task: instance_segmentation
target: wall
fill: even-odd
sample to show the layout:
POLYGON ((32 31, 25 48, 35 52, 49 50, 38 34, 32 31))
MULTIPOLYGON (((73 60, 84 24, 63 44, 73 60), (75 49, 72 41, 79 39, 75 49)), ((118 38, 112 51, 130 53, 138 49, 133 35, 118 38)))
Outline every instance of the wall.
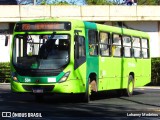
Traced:
MULTIPOLYGON (((1 34, 0 35, 0 62, 9 62, 10 60, 10 39, 9 40, 9 42, 8 46, 5 46, 5 35, 1 34)), ((9 35, 9 39, 10 37, 11 39, 12 35, 9 35)))
MULTIPOLYGON (((111 24, 114 22, 118 21, 122 21, 128 26, 134 29, 136 29, 148 32, 150 36, 151 40, 151 57, 160 57, 160 23, 159 25, 160 17, 160 12, 158 12, 160 8, 160 6, 119 6, 121 5, 115 6, 108 6, 104 5, 92 6, 73 6, 43 5, 33 6, 35 5, 0 5, 0 11, 4 11, 5 12, 0 12, 0 31, 4 31, 5 32, 0 32, 0 62, 9 61, 9 53, 10 45, 7 47, 4 46, 4 36, 6 35, 5 30, 9 29, 9 24, 7 23, 16 22, 21 20, 32 19, 42 19, 54 17, 59 17, 63 18, 76 19, 91 21, 96 21, 105 22, 111 24)), ((7 34, 10 36, 10 42, 11 40, 11 34, 7 34)))
POLYGON ((75 19, 79 19, 91 21, 159 21, 160 19, 160 12, 158 12, 160 8, 160 6, 125 6, 119 5, 115 6, 111 5, 112 6, 106 5, 85 6, 65 5, 17 5, 0 5, 0 11, 6 11, 4 12, 0 12, 0 22, 10 22, 22 20, 27 19, 47 18, 54 17, 59 17, 75 19))

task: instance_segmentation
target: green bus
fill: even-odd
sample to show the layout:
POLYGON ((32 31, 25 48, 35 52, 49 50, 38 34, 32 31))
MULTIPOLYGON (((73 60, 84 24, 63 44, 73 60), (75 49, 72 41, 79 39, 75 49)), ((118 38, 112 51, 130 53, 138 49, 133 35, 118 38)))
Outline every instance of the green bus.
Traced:
POLYGON ((11 90, 14 92, 26 92, 35 93, 36 99, 40 99, 46 93, 74 93, 78 94, 79 93, 83 94, 83 99, 86 103, 90 101, 90 95, 95 92, 110 90, 117 90, 119 89, 126 93, 126 95, 131 96, 135 87, 139 87, 148 84, 151 80, 151 65, 149 41, 149 35, 145 32, 128 29, 93 23, 94 22, 89 22, 77 20, 72 20, 57 18, 50 19, 30 20, 17 22, 14 27, 13 38, 11 48, 11 72, 12 76, 11 83, 11 90))

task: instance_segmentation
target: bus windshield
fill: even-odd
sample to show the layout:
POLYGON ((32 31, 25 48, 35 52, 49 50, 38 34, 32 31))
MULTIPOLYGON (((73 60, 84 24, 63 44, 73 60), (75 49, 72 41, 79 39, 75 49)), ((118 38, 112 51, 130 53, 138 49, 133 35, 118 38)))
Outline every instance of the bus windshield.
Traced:
POLYGON ((69 44, 70 42, 69 35, 63 34, 47 35, 49 34, 43 35, 32 35, 24 34, 22 35, 15 35, 14 39, 13 54, 13 63, 15 66, 15 67, 23 69, 57 69, 61 68, 69 63, 69 49, 70 51, 69 44))

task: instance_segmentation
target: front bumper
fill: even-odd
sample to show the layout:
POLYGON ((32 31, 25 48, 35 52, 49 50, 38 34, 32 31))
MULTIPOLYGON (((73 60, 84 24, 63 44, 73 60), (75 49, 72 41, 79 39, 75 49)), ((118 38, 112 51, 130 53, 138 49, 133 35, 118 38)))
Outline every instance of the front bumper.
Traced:
POLYGON ((38 88, 38 89, 42 89, 44 93, 84 93, 85 91, 85 84, 81 82, 83 81, 81 80, 67 80, 66 82, 60 83, 56 83, 42 84, 38 83, 40 84, 34 83, 23 83, 12 81, 11 84, 11 90, 14 92, 28 92, 33 93, 33 89, 38 88))

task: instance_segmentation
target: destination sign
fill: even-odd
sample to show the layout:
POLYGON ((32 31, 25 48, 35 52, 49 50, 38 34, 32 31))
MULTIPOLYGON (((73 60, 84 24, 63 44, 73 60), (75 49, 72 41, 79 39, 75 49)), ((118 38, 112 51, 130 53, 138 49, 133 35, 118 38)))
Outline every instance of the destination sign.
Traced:
POLYGON ((31 22, 29 23, 17 23, 15 29, 15 31, 19 32, 22 31, 47 31, 62 30, 71 30, 71 23, 69 22, 31 22))

